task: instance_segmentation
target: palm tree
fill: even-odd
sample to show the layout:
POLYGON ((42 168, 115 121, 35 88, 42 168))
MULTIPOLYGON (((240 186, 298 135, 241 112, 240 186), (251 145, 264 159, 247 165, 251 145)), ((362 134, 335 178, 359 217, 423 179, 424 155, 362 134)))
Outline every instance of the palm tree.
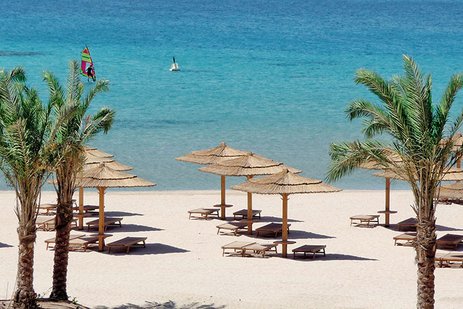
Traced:
POLYGON ((33 286, 34 245, 36 237, 36 220, 41 188, 47 178, 48 172, 56 159, 52 154, 53 144, 56 129, 53 125, 55 120, 59 122, 59 118, 52 118, 52 109, 50 105, 44 106, 40 100, 36 91, 27 87, 25 83, 25 74, 22 68, 17 68, 9 73, 5 71, 0 71, 0 169, 3 173, 8 184, 15 188, 16 202, 15 212, 18 219, 19 255, 16 288, 13 300, 14 308, 37 308, 36 297, 33 286))
POLYGON ((75 61, 70 61, 69 72, 66 89, 62 87, 56 77, 50 72, 45 73, 44 78, 48 85, 50 93, 50 103, 57 115, 67 114, 69 110, 76 110, 62 125, 57 132, 55 154, 60 160, 55 169, 57 198, 56 235, 53 276, 53 285, 50 298, 57 300, 68 300, 66 288, 70 229, 73 215, 72 198, 74 193, 77 174, 81 171, 84 163, 84 143, 101 131, 107 133, 113 123, 114 113, 111 109, 103 108, 94 115, 86 115, 92 101, 97 94, 108 90, 108 81, 100 80, 84 95, 84 85, 80 80, 79 64, 75 61))
POLYGON ((461 75, 452 76, 443 96, 438 104, 433 104, 431 94, 432 76, 423 76, 415 62, 409 56, 403 56, 405 74, 387 81, 374 72, 363 69, 357 70, 355 82, 364 85, 381 100, 376 104, 366 100, 357 100, 351 103, 346 111, 349 119, 364 118, 363 131, 367 140, 331 145, 330 154, 332 160, 327 178, 331 180, 337 180, 362 164, 371 161, 377 162, 385 168, 389 168, 397 174, 408 180, 414 195, 414 203, 412 207, 417 217, 417 238, 415 247, 417 268, 417 308, 434 308, 434 260, 436 249, 436 225, 434 197, 438 194, 438 187, 444 174, 462 155, 461 148, 452 156, 453 137, 462 124, 463 118, 462 112, 451 122, 450 111, 458 91, 463 87, 463 79, 461 75), (390 144, 373 138, 383 134, 389 135, 390 144), (391 161, 389 155, 391 148, 402 160, 391 161))

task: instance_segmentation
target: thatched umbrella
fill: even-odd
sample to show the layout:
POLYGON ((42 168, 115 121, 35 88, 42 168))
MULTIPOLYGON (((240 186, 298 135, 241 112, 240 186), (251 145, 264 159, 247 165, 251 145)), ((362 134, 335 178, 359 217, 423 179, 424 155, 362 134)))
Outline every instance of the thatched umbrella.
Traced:
MULTIPOLYGON (((202 150, 194 151, 189 154, 176 158, 176 160, 186 162, 200 164, 213 164, 222 159, 227 158, 233 158, 241 156, 246 156, 249 152, 244 151, 235 149, 230 147, 223 142, 217 146, 213 148, 202 150)), ((225 220, 225 211, 226 207, 230 207, 232 205, 227 205, 225 199, 225 188, 226 182, 225 177, 223 174, 221 177, 221 201, 220 205, 221 211, 221 219, 225 220)))
POLYGON ((103 158, 112 158, 113 156, 114 155, 98 150, 97 148, 89 146, 84 146, 85 153, 91 156, 103 158))
POLYGON ((78 180, 79 186, 90 188, 97 188, 99 192, 99 249, 101 252, 104 248, 104 196, 106 188, 140 187, 146 187, 155 186, 155 183, 142 179, 134 175, 123 172, 113 170, 103 163, 93 168, 85 171, 83 177, 78 180))
POLYGON ((463 204, 463 181, 459 181, 449 185, 441 186, 439 190, 439 195, 438 200, 441 202, 450 202, 458 204, 463 204))
MULTIPOLYGON (((463 146, 463 134, 460 132, 458 132, 453 135, 452 140, 453 143, 452 152, 456 152, 460 150, 463 146)), ((461 158, 459 158, 456 162, 456 166, 457 168, 461 168, 461 158)), ((440 142, 441 145, 446 145, 447 142, 448 144, 448 138, 446 139, 442 139, 440 142)))
MULTIPOLYGON (((294 173, 300 173, 301 171, 293 168, 287 167, 282 163, 257 155, 253 153, 249 153, 245 156, 242 156, 231 159, 227 159, 219 160, 214 164, 203 167, 199 169, 201 171, 215 174, 223 176, 246 176, 248 180, 257 175, 269 175, 277 173, 287 169, 294 173)), ((247 192, 247 209, 248 229, 248 233, 252 235, 252 192, 247 192)))
POLYGON ((249 179, 245 183, 233 186, 232 189, 261 194, 278 194, 282 195, 283 202, 282 207, 282 248, 283 246, 282 255, 283 257, 287 257, 288 231, 288 218, 287 213, 288 195, 293 194, 316 193, 323 193, 336 192, 340 190, 319 180, 308 178, 292 173, 286 169, 279 173, 258 179, 249 179))

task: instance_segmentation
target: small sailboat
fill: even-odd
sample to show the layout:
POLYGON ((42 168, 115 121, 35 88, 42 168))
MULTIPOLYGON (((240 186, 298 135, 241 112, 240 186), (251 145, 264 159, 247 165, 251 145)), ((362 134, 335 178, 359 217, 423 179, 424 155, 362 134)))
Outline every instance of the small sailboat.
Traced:
POLYGON ((85 47, 81 54, 81 74, 89 79, 91 78, 94 81, 96 81, 96 75, 92 58, 89 51, 88 47, 85 47))
POLYGON ((170 68, 169 70, 173 72, 180 71, 180 69, 177 63, 176 62, 175 57, 173 57, 173 63, 172 63, 170 68))

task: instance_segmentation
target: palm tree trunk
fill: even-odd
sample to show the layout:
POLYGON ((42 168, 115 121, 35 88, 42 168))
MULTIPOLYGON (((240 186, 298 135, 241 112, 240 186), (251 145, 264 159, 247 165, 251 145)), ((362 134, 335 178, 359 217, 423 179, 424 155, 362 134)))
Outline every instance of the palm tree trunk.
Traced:
POLYGON ((434 280, 435 261, 434 261, 436 249, 435 219, 431 220, 420 220, 417 226, 417 233, 416 260, 418 268, 417 275, 418 275, 417 284, 417 309, 434 309, 434 291, 435 287, 434 280))
POLYGON ((35 222, 30 222, 27 226, 20 225, 18 229, 19 243, 19 251, 17 279, 17 289, 15 293, 13 305, 14 308, 21 309, 37 308, 36 298, 36 294, 33 287, 33 273, 34 251, 34 245, 36 237, 35 230, 35 222))
POLYGON ((68 300, 67 289, 67 270, 68 264, 69 242, 72 218, 73 218, 72 209, 72 199, 70 202, 61 204, 59 202, 57 209, 56 222, 55 227, 56 231, 53 276, 53 284, 50 298, 56 300, 68 300))

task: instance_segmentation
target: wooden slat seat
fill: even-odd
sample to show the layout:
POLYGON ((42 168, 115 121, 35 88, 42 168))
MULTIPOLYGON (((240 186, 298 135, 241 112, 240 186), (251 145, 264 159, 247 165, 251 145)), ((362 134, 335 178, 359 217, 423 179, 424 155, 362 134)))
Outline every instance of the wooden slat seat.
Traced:
MULTIPOLYGON (((120 227, 122 227, 121 222, 123 218, 109 217, 105 217, 104 220, 104 229, 106 230, 108 226, 112 226, 116 225, 120 227)), ((99 226, 99 219, 94 219, 96 220, 89 221, 86 223, 87 227, 87 230, 91 230, 89 229, 95 227, 98 228, 99 226)))
POLYGON ((380 215, 356 215, 351 217, 350 216, 351 223, 349 224, 357 223, 357 226, 361 226, 372 227, 379 224, 379 219, 380 215), (374 224, 374 225, 371 224, 375 223, 374 224))
POLYGON ((416 231, 417 219, 415 218, 409 218, 397 223, 398 229, 399 231, 403 231, 410 230, 416 231))
MULTIPOLYGON (((68 247, 70 251, 82 250, 85 252, 90 244, 93 244, 98 242, 99 238, 98 234, 94 234, 88 235, 71 234, 70 236, 69 243, 69 247, 68 247)), ((53 248, 56 242, 56 241, 55 237, 45 240, 46 245, 46 249, 53 248)), ((113 235, 107 234, 106 234, 102 237, 106 238, 111 236, 113 235)))
POLYGON ((112 248, 121 248, 126 249, 126 253, 129 253, 131 247, 138 246, 146 247, 145 242, 147 238, 148 237, 126 237, 116 241, 106 244, 106 246, 108 249, 108 253, 110 253, 112 248))
POLYGON ((226 250, 234 250, 230 253, 234 253, 238 252, 241 254, 243 247, 255 244, 255 242, 236 241, 233 242, 222 246, 223 253, 222 251, 222 256, 224 256, 226 252, 226 250))
POLYGON ((326 255, 325 252, 326 245, 305 245, 301 246, 292 250, 294 260, 296 257, 296 253, 303 253, 304 258, 306 258, 307 254, 308 253, 312 253, 312 258, 314 259, 317 253, 322 254, 323 254, 324 257, 326 255))
POLYGON ((242 247, 242 256, 247 256, 250 251, 253 253, 263 257, 265 257, 266 253, 271 251, 277 254, 277 244, 261 244, 256 243, 242 247))
POLYGON ((190 210, 188 211, 189 215, 189 219, 193 218, 204 219, 208 220, 210 216, 214 216, 219 217, 219 209, 215 208, 198 208, 196 209, 190 210))
POLYGON ((449 253, 445 254, 442 254, 436 255, 435 259, 435 263, 437 267, 451 267, 455 265, 461 265, 458 267, 463 268, 463 253, 449 253))
POLYGON ((55 223, 55 216, 38 216, 36 219, 35 224, 36 222, 36 228, 45 231, 50 231, 54 229, 55 223))
MULTIPOLYGON (((50 249, 48 248, 53 248, 56 241, 56 238, 54 237, 52 238, 50 238, 44 241, 46 244, 46 250, 50 249)), ((70 234, 69 239, 70 241, 74 239, 78 238, 82 236, 81 234, 70 234)))
POLYGON ((247 226, 247 221, 241 221, 237 222, 230 222, 221 224, 216 226, 218 230, 217 229, 217 234, 219 234, 220 232, 224 232, 221 230, 227 230, 232 232, 236 237, 239 231, 240 230, 245 229, 247 226))
MULTIPOLYGON (((237 219, 247 219, 247 209, 243 209, 236 211, 233 213, 235 221, 237 219)), ((261 210, 252 210, 252 218, 256 218, 260 219, 261 217, 261 210)))
POLYGON ((453 250, 457 249, 457 246, 461 243, 463 239, 463 235, 451 234, 445 234, 445 235, 437 239, 436 244, 437 244, 437 248, 442 249, 453 249, 453 250))
POLYGON ((403 246, 412 246, 414 241, 416 241, 416 233, 414 232, 410 232, 408 233, 404 233, 393 237, 394 243, 394 245, 403 246))
MULTIPOLYGON (((282 224, 276 223, 270 223, 266 225, 258 228, 255 230, 257 238, 259 235, 266 234, 273 234, 275 238, 276 237, 280 234, 282 233, 282 224)), ((288 234, 289 232, 289 228, 291 224, 288 224, 288 234)))

